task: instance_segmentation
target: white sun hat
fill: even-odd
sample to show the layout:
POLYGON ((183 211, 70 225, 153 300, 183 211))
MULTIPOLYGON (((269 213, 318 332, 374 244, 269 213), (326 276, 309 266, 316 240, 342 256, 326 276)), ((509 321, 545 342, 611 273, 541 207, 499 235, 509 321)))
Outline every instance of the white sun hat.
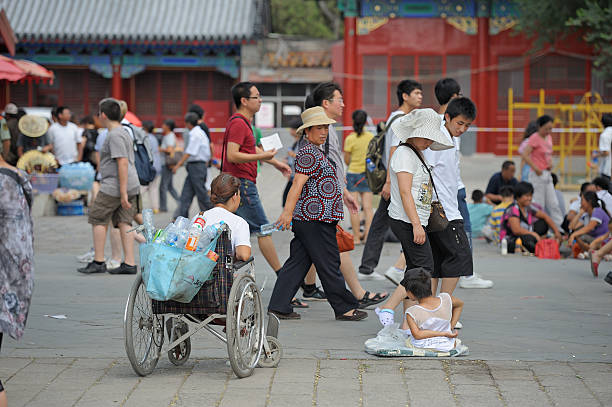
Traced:
POLYGON ((440 115, 431 108, 416 109, 394 121, 390 127, 396 137, 403 143, 410 138, 418 137, 428 139, 434 142, 429 148, 436 151, 449 149, 455 147, 452 142, 441 130, 442 120, 440 115))

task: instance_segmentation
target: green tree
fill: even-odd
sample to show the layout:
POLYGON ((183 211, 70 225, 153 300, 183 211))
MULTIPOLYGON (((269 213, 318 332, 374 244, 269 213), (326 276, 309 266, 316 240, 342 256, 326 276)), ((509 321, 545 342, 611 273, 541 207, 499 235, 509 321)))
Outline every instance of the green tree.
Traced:
POLYGON ((321 0, 317 1, 313 0, 270 0, 272 22, 271 20, 272 32, 283 34, 317 38, 334 39, 340 38, 342 34, 342 26, 341 17, 335 0, 321 0))
POLYGON ((586 42, 594 48, 596 55, 595 65, 599 73, 607 78, 612 78, 612 65, 610 61, 612 54, 612 0, 513 0, 518 8, 520 18, 515 30, 524 34, 529 38, 534 40, 534 49, 538 50, 564 40, 569 35, 577 32, 581 34, 586 42))

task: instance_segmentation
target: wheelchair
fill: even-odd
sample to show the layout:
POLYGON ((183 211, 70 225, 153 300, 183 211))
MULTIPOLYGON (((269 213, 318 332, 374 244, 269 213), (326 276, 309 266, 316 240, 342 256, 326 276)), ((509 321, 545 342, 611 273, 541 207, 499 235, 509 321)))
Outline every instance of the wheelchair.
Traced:
POLYGON ((191 352, 191 337, 202 329, 226 344, 231 367, 238 379, 250 376, 256 367, 277 367, 282 357, 283 349, 277 338, 279 321, 275 315, 268 313, 268 323, 264 334, 264 314, 261 298, 261 291, 255 283, 254 264, 253 258, 243 262, 233 261, 230 231, 226 225, 216 244, 216 252, 219 256, 210 279, 205 283, 190 303, 182 303, 174 301, 155 301, 148 296, 141 274, 137 275, 128 298, 124 315, 124 332, 126 353, 134 371, 141 376, 147 376, 154 370, 162 353, 166 352, 171 363, 178 366, 187 362, 191 352), (167 335, 168 343, 164 346, 164 340, 167 335), (214 327, 224 326, 223 330, 214 327))

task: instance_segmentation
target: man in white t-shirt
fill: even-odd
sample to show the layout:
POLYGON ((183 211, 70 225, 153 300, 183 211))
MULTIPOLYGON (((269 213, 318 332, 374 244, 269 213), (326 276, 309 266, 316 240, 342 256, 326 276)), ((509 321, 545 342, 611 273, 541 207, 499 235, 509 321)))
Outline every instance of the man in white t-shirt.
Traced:
POLYGON ((172 169, 173 174, 186 162, 188 176, 185 180, 178 207, 174 215, 188 217, 188 211, 194 197, 196 195, 200 210, 207 210, 212 207, 206 186, 207 170, 209 162, 211 158, 209 141, 203 130, 198 125, 198 117, 196 113, 190 112, 185 115, 185 121, 187 129, 189 129, 189 142, 180 161, 172 169))
MULTIPOLYGON (((389 228, 389 219, 388 208, 390 201, 390 192, 391 184, 389 171, 387 171, 387 177, 385 185, 382 190, 379 205, 374 215, 365 244, 358 273, 359 279, 381 279, 380 274, 373 272, 378 264, 383 245, 389 228)), ((400 142, 391 129, 391 122, 421 106, 423 96, 421 83, 408 79, 400 82, 397 88, 397 93, 399 105, 398 109, 391 113, 386 122, 385 144, 382 161, 387 169, 391 157, 400 142)), ((403 278, 404 270, 391 266, 385 273, 386 277, 398 285, 403 278)))
POLYGON ((612 163, 610 154, 612 145, 612 114, 604 114, 602 117, 602 123, 605 130, 600 134, 598 152, 593 154, 593 157, 599 157, 599 166, 600 174, 606 177, 610 180, 612 163))
POLYGON ((69 121, 72 115, 70 109, 64 106, 61 106, 56 109, 56 113, 58 120, 49 127, 47 134, 49 145, 42 148, 44 152, 52 151, 60 166, 81 161, 83 153, 84 145, 79 129, 77 125, 69 121))

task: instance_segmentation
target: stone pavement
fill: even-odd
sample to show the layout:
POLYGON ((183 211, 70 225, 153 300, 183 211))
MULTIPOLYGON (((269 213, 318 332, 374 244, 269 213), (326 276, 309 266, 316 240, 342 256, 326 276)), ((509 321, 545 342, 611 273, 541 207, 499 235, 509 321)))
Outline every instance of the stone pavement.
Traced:
MULTIPOLYGON (((363 352, 363 341, 374 336, 380 327, 373 312, 367 320, 355 323, 335 321, 327 302, 311 302, 311 309, 301 311, 302 321, 282 321, 279 334, 285 354, 278 369, 257 369, 252 377, 238 380, 226 364, 227 353, 225 345, 205 333, 193 337, 192 357, 184 366, 176 367, 163 355, 154 373, 140 379, 131 369, 123 346, 123 313, 133 276, 89 275, 76 274, 76 256, 91 246, 91 232, 84 217, 36 217, 36 288, 25 336, 18 342, 5 338, 0 356, 0 378, 6 386, 10 406, 197 406, 290 405, 302 406, 492 405, 612 405, 611 300, 612 286, 592 277, 587 262, 575 260, 551 261, 519 256, 499 257, 497 250, 481 241, 475 241, 475 270, 496 283, 491 290, 457 290, 454 294, 466 301, 460 338, 470 347, 470 356, 455 359, 376 358, 363 352), (68 319, 52 319, 45 315, 62 315, 68 319)), ((280 196, 285 180, 265 165, 259 178, 260 192, 271 220, 280 213, 280 196)), ((475 156, 463 160, 464 180, 469 189, 483 187, 482 173, 492 173, 503 160, 492 156, 475 156)), ((264 287, 264 306, 274 285, 274 276, 255 248, 257 283, 264 287)), ((400 244, 385 244, 378 269, 383 271, 395 262, 400 244)), ((281 261, 287 257, 290 233, 280 232, 273 235, 281 261)), ((362 282, 369 291, 391 291, 394 287, 387 281, 362 282)), ((361 246, 352 255, 356 268, 361 258, 361 246)), ((155 217, 161 227, 169 218, 168 214, 155 217)), ((600 271, 609 270, 605 262, 600 271)))

